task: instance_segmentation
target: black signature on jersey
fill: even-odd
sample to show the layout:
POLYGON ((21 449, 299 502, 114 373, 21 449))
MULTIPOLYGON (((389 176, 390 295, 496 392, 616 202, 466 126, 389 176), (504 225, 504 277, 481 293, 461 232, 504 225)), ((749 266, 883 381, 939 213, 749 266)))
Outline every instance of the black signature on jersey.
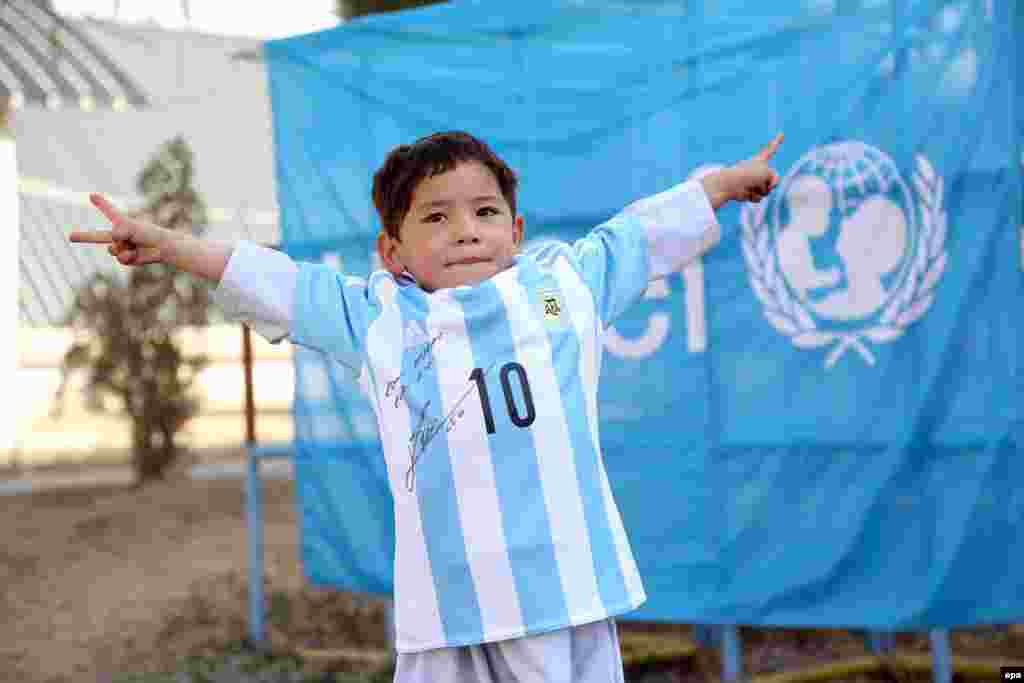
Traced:
POLYGON ((385 399, 394 396, 394 407, 398 407, 408 393, 409 387, 423 380, 424 372, 433 366, 434 360, 432 352, 435 346, 444 335, 443 330, 422 346, 413 360, 413 366, 410 372, 400 374, 393 379, 385 383, 385 399), (410 384, 402 381, 415 371, 416 376, 410 384))
MULTIPOLYGON (((445 416, 439 418, 427 416, 428 410, 431 404, 429 400, 422 407, 416 427, 411 432, 408 445, 410 457, 410 465, 405 475, 405 483, 407 491, 412 492, 415 487, 415 476, 417 464, 428 446, 440 432, 450 433, 465 414, 462 405, 466 399, 477 387, 476 381, 471 380, 469 385, 456 402, 451 411, 445 416)), ((496 360, 484 371, 484 375, 490 372, 496 364, 496 360)))

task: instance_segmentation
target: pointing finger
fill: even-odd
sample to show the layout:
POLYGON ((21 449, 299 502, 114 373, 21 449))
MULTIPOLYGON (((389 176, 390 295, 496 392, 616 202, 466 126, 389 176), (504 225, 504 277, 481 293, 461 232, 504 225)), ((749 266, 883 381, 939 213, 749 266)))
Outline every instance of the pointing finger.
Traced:
POLYGON ((70 242, 83 243, 105 244, 113 242, 113 235, 111 230, 94 230, 92 231, 74 231, 70 233, 69 238, 70 242))
POLYGON ((761 160, 766 162, 771 159, 777 150, 784 138, 784 134, 780 132, 761 150, 757 153, 756 157, 761 160))

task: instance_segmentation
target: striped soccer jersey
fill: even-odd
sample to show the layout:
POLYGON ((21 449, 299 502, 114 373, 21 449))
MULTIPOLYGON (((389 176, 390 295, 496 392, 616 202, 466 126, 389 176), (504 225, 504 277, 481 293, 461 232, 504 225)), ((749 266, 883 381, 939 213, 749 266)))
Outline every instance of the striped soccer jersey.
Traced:
POLYGON ((517 256, 514 265, 481 284, 426 292, 409 280, 377 270, 365 281, 320 264, 296 264, 284 254, 243 242, 236 247, 214 296, 231 318, 247 322, 270 340, 289 339, 341 359, 361 355, 379 426, 395 509, 395 621, 397 650, 408 652, 502 640, 600 620, 634 609, 646 596, 604 469, 599 445, 597 395, 604 329, 644 292, 649 281, 674 272, 718 242, 720 231, 701 185, 691 181, 635 203, 573 244, 556 243, 517 256))

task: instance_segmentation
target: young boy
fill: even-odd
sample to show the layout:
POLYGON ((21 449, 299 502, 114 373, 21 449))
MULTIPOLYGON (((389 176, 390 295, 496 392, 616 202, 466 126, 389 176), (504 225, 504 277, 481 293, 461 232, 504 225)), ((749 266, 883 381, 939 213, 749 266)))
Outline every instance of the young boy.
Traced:
POLYGON ((319 264, 294 263, 287 255, 246 242, 235 245, 204 240, 127 218, 100 196, 91 199, 112 223, 112 230, 71 233, 71 242, 109 243, 109 251, 125 266, 162 262, 219 283, 214 297, 232 319, 245 321, 274 343, 284 338, 340 358, 362 357, 379 425, 395 507, 395 617, 398 682, 476 681, 601 682, 624 680, 614 617, 639 606, 646 598, 601 459, 596 398, 604 329, 646 290, 648 282, 678 270, 721 239, 714 211, 729 200, 760 201, 780 180, 768 163, 783 138, 779 135, 753 158, 632 204, 579 241, 520 254, 524 221, 516 211, 516 174, 482 142, 463 132, 434 134, 392 151, 374 177, 372 196, 383 226, 376 245, 385 269, 360 280, 319 264))

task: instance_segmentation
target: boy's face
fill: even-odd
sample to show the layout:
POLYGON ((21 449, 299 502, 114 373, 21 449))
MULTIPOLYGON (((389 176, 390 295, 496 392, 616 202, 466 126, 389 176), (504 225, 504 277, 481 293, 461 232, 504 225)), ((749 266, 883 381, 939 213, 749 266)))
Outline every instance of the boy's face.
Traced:
POLYGON ((397 276, 405 269, 413 274, 421 288, 427 291, 480 283, 512 265, 523 235, 522 216, 513 216, 492 172, 482 163, 470 161, 460 163, 450 171, 423 179, 414 190, 410 207, 400 227, 400 242, 383 232, 378 239, 378 251, 388 271, 397 276))

